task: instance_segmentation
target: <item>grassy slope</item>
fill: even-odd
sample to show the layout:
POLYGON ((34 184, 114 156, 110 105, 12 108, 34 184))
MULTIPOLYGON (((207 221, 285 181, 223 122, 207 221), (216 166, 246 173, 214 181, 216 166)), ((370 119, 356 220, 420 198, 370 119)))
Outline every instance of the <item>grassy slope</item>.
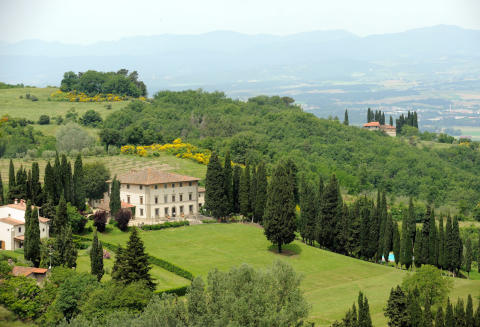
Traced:
MULTIPOLYGON (((83 157, 83 163, 96 162, 103 162, 110 171, 112 176, 118 174, 126 172, 133 168, 140 169, 146 167, 154 167, 200 178, 204 179, 206 172, 206 166, 198 164, 190 160, 178 158, 174 156, 166 154, 163 154, 158 157, 145 158, 136 156, 118 155, 120 156, 88 157, 83 157)), ((0 159, 0 171, 4 184, 8 182, 9 159, 0 159)), ((23 159, 13 159, 15 169, 18 169, 22 165, 30 168, 33 161, 27 161, 23 159)), ((42 159, 36 159, 40 167, 40 180, 43 182, 44 167, 46 166, 48 160, 42 159)), ((74 157, 69 159, 73 161, 74 157)))
MULTIPOLYGON (((236 265, 247 263, 256 267, 265 267, 277 259, 286 260, 300 273, 305 277, 302 285, 308 300, 312 305, 310 318, 322 326, 330 325, 333 320, 340 318, 356 299, 359 290, 364 291, 368 297, 375 326, 387 325, 382 309, 388 297, 390 288, 400 283, 407 272, 370 263, 307 246, 297 240, 287 248, 296 254, 289 256, 282 256, 269 251, 270 244, 263 235, 262 229, 253 226, 238 224, 214 224, 212 225, 201 225, 158 231, 141 232, 141 236, 145 243, 147 250, 151 255, 168 260, 191 271, 196 275, 206 276, 209 270, 216 268, 224 270, 236 265)), ((480 289, 480 282, 455 279, 455 288, 451 295, 452 297, 463 296, 480 289)), ((127 235, 117 230, 99 237, 104 241, 123 244, 127 241, 127 235)))
MULTIPOLYGON (((49 101, 47 100, 51 93, 55 92, 58 88, 14 88, 12 89, 4 89, 0 90, 0 117, 7 114, 13 117, 30 119, 36 122, 42 114, 50 115, 50 119, 55 116, 62 115, 65 119, 65 114, 73 107, 80 116, 88 110, 92 109, 100 113, 104 119, 108 114, 125 106, 128 102, 109 102, 113 108, 108 110, 105 103, 82 103, 59 101, 49 101), (33 102, 25 98, 26 92, 36 96, 40 100, 33 102), (23 99, 18 98, 23 95, 23 99)), ((40 130, 46 135, 54 135, 58 125, 53 124, 47 125, 39 125, 35 124, 34 127, 40 130)), ((97 134, 97 130, 89 129, 93 133, 97 134)))

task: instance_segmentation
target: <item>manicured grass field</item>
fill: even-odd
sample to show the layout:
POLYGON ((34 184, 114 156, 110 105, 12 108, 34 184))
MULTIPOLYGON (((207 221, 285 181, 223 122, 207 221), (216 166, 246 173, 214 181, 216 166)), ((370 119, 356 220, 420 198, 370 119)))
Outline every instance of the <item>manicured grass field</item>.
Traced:
MULTIPOLYGON (((284 260, 290 263, 304 278, 302 285, 308 301, 312 306, 309 318, 321 326, 329 326, 336 319, 340 319, 356 299, 360 289, 368 296, 374 326, 386 326, 386 320, 382 312, 391 288, 399 284, 407 273, 398 269, 370 263, 311 247, 297 241, 286 247, 286 254, 280 255, 271 251, 269 242, 265 239, 262 229, 253 225, 235 224, 209 224, 155 231, 141 231, 140 234, 145 243, 147 251, 150 255, 165 259, 198 275, 205 277, 212 268, 223 270, 244 263, 260 268, 270 265, 275 260, 284 260)), ((450 297, 467 296, 469 292, 474 296, 480 295, 480 281, 455 279, 455 287, 450 297)), ((100 236, 101 240, 115 244, 126 244, 127 234, 115 230, 100 236)))
MULTIPOLYGON (((162 154, 158 157, 153 157, 147 158, 129 155, 86 157, 82 158, 84 164, 92 162, 103 162, 110 171, 112 177, 116 174, 124 173, 134 168, 139 169, 146 167, 153 167, 204 179, 206 172, 206 166, 194 162, 188 159, 181 159, 172 155, 162 154)), ((0 159, 0 171, 4 184, 8 181, 9 159, 0 159)), ((32 164, 33 160, 13 159, 15 169, 17 169, 22 165, 30 169, 32 164)), ((39 163, 40 171, 40 180, 43 182, 44 169, 47 163, 47 160, 39 158, 35 160, 39 163)), ((72 162, 76 158, 70 158, 72 162)))

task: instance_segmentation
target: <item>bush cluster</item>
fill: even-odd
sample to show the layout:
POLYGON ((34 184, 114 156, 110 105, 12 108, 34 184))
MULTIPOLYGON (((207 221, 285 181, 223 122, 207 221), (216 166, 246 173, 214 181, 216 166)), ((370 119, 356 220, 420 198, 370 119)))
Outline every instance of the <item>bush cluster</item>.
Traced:
POLYGON ((177 227, 188 226, 189 225, 189 221, 175 221, 173 222, 166 222, 162 224, 148 225, 141 226, 142 230, 159 230, 169 228, 173 228, 177 227))

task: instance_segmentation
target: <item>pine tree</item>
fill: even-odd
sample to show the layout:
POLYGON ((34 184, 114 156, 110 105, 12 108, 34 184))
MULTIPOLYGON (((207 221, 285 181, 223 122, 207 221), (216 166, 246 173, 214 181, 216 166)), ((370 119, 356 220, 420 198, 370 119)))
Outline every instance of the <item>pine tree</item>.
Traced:
POLYGON ((250 194, 249 198, 250 200, 249 207, 249 211, 251 214, 253 219, 255 219, 255 222, 258 222, 254 216, 254 212, 256 204, 257 186, 257 172, 255 166, 252 166, 251 170, 250 181, 250 190, 249 188, 250 194))
POLYGON ((76 208, 81 211, 85 210, 86 194, 82 159, 79 153, 76 159, 74 164, 73 183, 73 203, 76 208))
POLYGON ((257 221, 261 222, 265 211, 265 207, 267 198, 267 191, 268 185, 267 181, 265 163, 261 162, 258 167, 257 172, 257 183, 255 207, 255 214, 257 221))
MULTIPOLYGON (((445 318, 445 327, 455 327, 455 319, 453 311, 453 307, 451 303, 449 298, 448 297, 447 302, 445 318)), ((448 223, 448 219, 447 217, 447 221, 448 223)))
POLYGON ((25 229, 24 246, 24 257, 26 260, 30 260, 30 255, 29 253, 30 247, 28 246, 29 240, 28 234, 31 230, 31 226, 32 206, 30 200, 28 200, 26 204, 26 208, 24 216, 25 224, 25 229))
POLYGON ((444 316, 442 307, 440 306, 437 311, 436 314, 435 323, 435 327, 445 327, 444 316))
POLYGON ((401 242, 400 235, 397 222, 394 222, 393 227, 393 249, 395 261, 395 265, 398 266, 401 256, 401 242))
POLYGON ((232 165, 229 152, 227 152, 225 158, 223 173, 224 177, 224 190, 226 201, 226 214, 228 215, 232 213, 233 213, 234 209, 233 204, 233 174, 232 165))
POLYGON ((40 230, 38 216, 38 210, 35 206, 28 219, 29 222, 25 224, 25 239, 26 243, 24 245, 25 256, 37 267, 39 266, 40 262, 40 230))
POLYGON ((9 203, 13 203, 15 199, 15 192, 16 184, 15 175, 15 171, 12 159, 10 159, 9 168, 9 180, 8 185, 7 202, 9 203))
POLYGON ((339 234, 341 226, 337 226, 337 222, 341 220, 342 205, 338 182, 334 173, 332 175, 329 182, 325 188, 324 193, 323 191, 322 207, 319 213, 319 226, 317 240, 321 246, 330 249, 334 249, 334 244, 335 236, 339 234))
POLYGON ((98 281, 100 281, 103 276, 104 272, 103 257, 103 248, 101 242, 98 241, 97 231, 95 231, 94 235, 90 252, 91 272, 91 274, 97 276, 98 281))
POLYGON ((2 178, 0 173, 0 205, 6 204, 5 203, 5 198, 3 186, 3 183, 2 178))
POLYGON ((465 312, 464 303, 463 299, 459 298, 455 307, 454 317, 455 321, 455 327, 465 327, 466 325, 466 319, 465 312))
POLYGON ((139 281, 145 282, 152 290, 155 286, 152 280, 150 273, 151 265, 150 267, 148 256, 145 252, 145 248, 143 242, 138 235, 137 228, 133 227, 126 248, 121 251, 120 255, 117 254, 117 259, 119 263, 115 262, 115 273, 112 272, 112 278, 123 283, 128 284, 139 281))
POLYGON ((242 171, 240 167, 241 166, 235 165, 233 171, 233 182, 232 193, 233 191, 232 197, 233 205, 232 203, 234 213, 239 213, 240 211, 239 197, 240 187, 240 182, 242 171))
POLYGON ((469 277, 469 274, 471 270, 471 266, 473 259, 472 246, 471 239, 469 238, 467 238, 466 244, 465 249, 466 247, 465 262, 465 270, 469 277))
POLYGON ((282 252, 282 245, 292 242, 295 238, 296 223, 294 187, 291 182, 290 170, 288 166, 285 162, 281 162, 275 167, 271 181, 268 186, 267 197, 264 219, 264 232, 268 240, 277 246, 279 254, 282 252))
POLYGON ((468 296, 466 309, 465 312, 465 317, 466 327, 475 327, 474 324, 475 323, 474 318, 473 305, 473 301, 471 295, 469 294, 468 296))
POLYGON ((110 198, 109 206, 110 208, 110 213, 111 217, 114 217, 119 210, 121 209, 120 190, 120 183, 117 179, 115 175, 111 185, 110 198))
POLYGON ((347 126, 349 126, 349 122, 348 111, 347 108, 345 111, 343 124, 347 126))
POLYGON ((224 189, 225 182, 224 181, 224 172, 217 155, 215 152, 213 152, 207 167, 206 180, 206 186, 205 205, 206 209, 210 212, 213 217, 217 218, 225 217, 226 215, 228 205, 227 200, 224 189))
POLYGON ((416 233, 414 249, 414 256, 415 260, 414 261, 415 267, 419 268, 422 264, 422 249, 424 249, 424 245, 423 234, 418 228, 416 232, 416 233))
POLYGON ((388 326, 393 327, 401 327, 408 326, 410 318, 407 309, 408 306, 407 301, 407 297, 399 285, 395 288, 396 289, 392 288, 390 294, 384 314, 388 319, 388 326))
POLYGON ((239 188, 239 199, 240 213, 245 217, 249 217, 250 189, 250 170, 248 164, 243 170, 243 172, 241 176, 239 188))

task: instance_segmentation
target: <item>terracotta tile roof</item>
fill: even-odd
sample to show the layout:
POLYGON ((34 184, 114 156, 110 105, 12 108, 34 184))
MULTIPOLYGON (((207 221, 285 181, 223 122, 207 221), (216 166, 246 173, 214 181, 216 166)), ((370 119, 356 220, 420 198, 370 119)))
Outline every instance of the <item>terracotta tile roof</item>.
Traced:
MULTIPOLYGON (((19 203, 15 204, 8 204, 6 205, 7 207, 19 210, 26 211, 26 205, 23 199, 19 203)), ((39 221, 43 223, 47 223, 51 220, 50 219, 43 217, 39 216, 39 221)), ((32 205, 32 209, 36 207, 32 205)), ((37 208, 39 208, 38 206, 37 208)))
POLYGON ((385 129, 396 129, 396 127, 391 125, 387 125, 389 124, 385 125, 381 125, 380 128, 385 129))
POLYGON ((121 208, 130 208, 135 207, 135 205, 128 203, 122 201, 121 204, 121 208))
POLYGON ((13 238, 19 240, 24 241, 24 235, 19 235, 21 236, 16 236, 13 238))
POLYGON ((378 122, 369 122, 371 123, 367 123, 362 126, 364 127, 380 127, 380 123, 378 122))
POLYGON ((0 218, 0 222, 11 225, 15 226, 18 225, 23 225, 26 223, 23 221, 19 220, 8 217, 9 218, 0 218))
POLYGON ((50 219, 43 217, 39 216, 39 221, 43 223, 47 223, 51 220, 50 219))
POLYGON ((153 168, 146 168, 141 170, 132 170, 125 174, 120 175, 116 178, 123 184, 149 185, 167 183, 182 182, 195 181, 199 181, 199 178, 167 172, 153 168))
POLYGON ((201 193, 206 191, 207 190, 203 187, 198 187, 198 192, 201 193))
POLYGON ((18 266, 14 266, 11 273, 15 276, 28 276, 33 273, 40 274, 45 274, 48 270, 49 269, 42 268, 28 267, 18 266))

